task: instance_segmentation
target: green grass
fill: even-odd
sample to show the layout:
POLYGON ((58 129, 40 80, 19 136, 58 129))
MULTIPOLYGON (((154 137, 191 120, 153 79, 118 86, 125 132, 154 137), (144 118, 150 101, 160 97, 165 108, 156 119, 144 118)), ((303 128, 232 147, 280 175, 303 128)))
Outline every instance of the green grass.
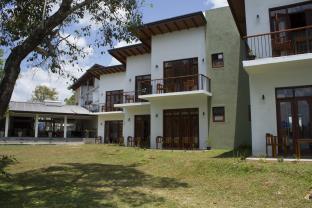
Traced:
POLYGON ((64 208, 79 207, 169 207, 197 207, 271 207, 290 207, 303 208, 312 207, 312 203, 303 198, 312 188, 312 165, 307 163, 285 163, 247 162, 227 157, 226 151, 219 150, 207 152, 162 151, 148 150, 101 145, 61 146, 54 146, 0 146, 0 154, 14 155, 18 162, 6 170, 11 174, 10 178, 0 177, 0 208, 15 207, 60 207, 64 208))

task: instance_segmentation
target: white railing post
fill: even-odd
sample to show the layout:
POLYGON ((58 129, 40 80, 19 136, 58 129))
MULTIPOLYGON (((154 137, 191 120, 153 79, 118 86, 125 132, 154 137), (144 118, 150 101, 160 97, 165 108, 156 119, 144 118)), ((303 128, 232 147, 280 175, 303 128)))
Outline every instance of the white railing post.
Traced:
POLYGON ((10 118, 9 113, 6 114, 5 127, 5 137, 8 137, 9 127, 9 118, 10 120, 9 116, 10 118))
POLYGON ((38 138, 38 119, 39 115, 37 113, 35 116, 35 125, 34 123, 35 127, 34 125, 35 129, 35 138, 38 138))
POLYGON ((64 119, 64 137, 66 140, 67 136, 67 117, 65 114, 64 119))

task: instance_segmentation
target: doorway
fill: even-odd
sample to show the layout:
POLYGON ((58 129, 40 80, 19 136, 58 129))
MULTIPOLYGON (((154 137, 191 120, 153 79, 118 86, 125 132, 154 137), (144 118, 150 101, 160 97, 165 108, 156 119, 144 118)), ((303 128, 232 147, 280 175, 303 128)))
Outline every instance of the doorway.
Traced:
POLYGON ((140 140, 140 145, 143 147, 147 148, 150 147, 150 115, 136 115, 135 118, 135 135, 136 141, 140 140))
MULTIPOLYGON (((311 120, 312 116, 312 86, 307 87, 283 88, 276 89, 277 111, 277 118, 278 134, 280 139, 286 137, 288 142, 289 154, 295 154, 296 152, 297 139, 312 139, 312 124, 311 120)), ((307 156, 312 154, 312 145, 306 144, 301 146, 302 154, 307 156)))
POLYGON ((105 138, 105 143, 117 144, 120 143, 120 139, 122 138, 123 125, 123 121, 105 121, 105 134, 104 132, 105 138))
POLYGON ((198 149, 199 147, 199 109, 175 109, 173 110, 164 110, 164 138, 171 140, 170 144, 164 144, 164 148, 183 149, 185 141, 190 142, 193 148, 198 149))

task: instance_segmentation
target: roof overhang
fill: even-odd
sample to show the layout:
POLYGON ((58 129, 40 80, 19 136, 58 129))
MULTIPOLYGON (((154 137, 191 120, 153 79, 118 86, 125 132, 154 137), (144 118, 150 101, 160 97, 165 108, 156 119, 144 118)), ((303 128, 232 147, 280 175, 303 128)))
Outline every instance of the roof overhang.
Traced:
POLYGON ((141 55, 145 54, 150 53, 150 47, 147 46, 141 43, 139 44, 131 45, 123 47, 112 49, 108 51, 111 55, 119 61, 124 64, 126 64, 127 57, 141 55))
POLYGON ((157 35, 173 32, 198 27, 205 26, 207 23, 206 19, 203 13, 204 12, 197 12, 189 14, 162 20, 145 24, 139 27, 135 33, 135 37, 136 35, 141 41, 145 45, 150 47, 151 45, 151 37, 157 35))
POLYGON ((85 81, 91 78, 101 79, 100 78, 100 76, 104 74, 110 74, 114 73, 125 72, 126 71, 126 67, 124 65, 106 66, 107 67, 97 64, 95 64, 82 75, 70 88, 74 90, 75 90, 81 86, 85 81))
POLYGON ((229 5, 233 15, 235 21, 241 36, 241 37, 246 36, 247 32, 246 27, 246 22, 245 5, 245 0, 228 0, 229 5))

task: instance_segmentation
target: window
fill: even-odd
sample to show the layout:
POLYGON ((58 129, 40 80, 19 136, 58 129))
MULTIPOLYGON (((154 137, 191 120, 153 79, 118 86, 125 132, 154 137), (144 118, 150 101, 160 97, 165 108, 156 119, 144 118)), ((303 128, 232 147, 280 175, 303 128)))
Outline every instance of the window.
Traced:
POLYGON ((215 68, 219 68, 224 66, 224 57, 223 53, 219 53, 215 54, 212 54, 212 67, 215 68))
POLYGON ((212 108, 213 118, 213 122, 224 122, 225 120, 225 108, 223 107, 214 107, 212 108))

